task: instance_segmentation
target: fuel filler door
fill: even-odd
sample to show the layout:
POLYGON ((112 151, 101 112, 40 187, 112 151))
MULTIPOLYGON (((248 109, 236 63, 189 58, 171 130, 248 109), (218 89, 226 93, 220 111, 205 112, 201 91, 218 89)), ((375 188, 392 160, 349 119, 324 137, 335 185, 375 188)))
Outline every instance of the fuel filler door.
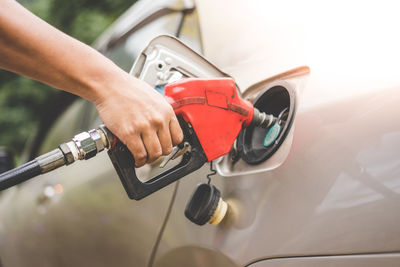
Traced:
POLYGON ((191 77, 204 78, 229 77, 228 75, 224 73, 211 63, 174 37, 163 35, 152 40, 137 59, 132 68, 130 73, 134 76, 146 82, 162 93, 163 93, 163 86, 168 83, 182 79, 191 77))

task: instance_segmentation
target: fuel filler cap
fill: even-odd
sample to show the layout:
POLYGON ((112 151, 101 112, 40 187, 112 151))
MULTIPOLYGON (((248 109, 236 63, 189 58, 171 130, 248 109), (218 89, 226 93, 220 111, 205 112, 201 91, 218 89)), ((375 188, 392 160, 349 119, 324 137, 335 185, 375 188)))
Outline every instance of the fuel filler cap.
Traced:
POLYGON ((222 220, 224 218, 228 208, 227 204, 221 197, 220 191, 213 185, 204 183, 197 186, 189 202, 186 207, 185 211, 185 215, 188 219, 194 223, 199 225, 203 225, 208 222, 214 225, 218 225, 222 220))

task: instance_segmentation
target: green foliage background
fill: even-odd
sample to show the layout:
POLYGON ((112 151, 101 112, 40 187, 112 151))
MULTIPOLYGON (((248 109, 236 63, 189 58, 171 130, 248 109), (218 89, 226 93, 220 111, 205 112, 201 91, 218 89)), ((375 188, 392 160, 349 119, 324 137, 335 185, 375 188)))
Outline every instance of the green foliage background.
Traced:
MULTIPOLYGON (((48 86, 21 76, 0 69, 0 146, 6 147, 16 154, 20 154, 25 146, 27 140, 35 134, 38 123, 46 112, 52 112, 45 109, 60 92, 57 90, 48 86)), ((107 27, 128 8, 136 1, 134 0, 67 0, 21 0, 19 2, 35 14, 54 26, 68 34, 90 45, 101 33, 107 27)))

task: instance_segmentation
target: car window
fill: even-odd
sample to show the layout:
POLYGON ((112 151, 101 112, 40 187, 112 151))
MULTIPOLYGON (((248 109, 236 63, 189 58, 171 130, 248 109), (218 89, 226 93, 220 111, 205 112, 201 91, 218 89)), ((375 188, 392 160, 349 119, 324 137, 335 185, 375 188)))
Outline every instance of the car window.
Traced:
POLYGON ((200 29, 198 21, 198 14, 196 9, 192 12, 187 14, 186 13, 183 21, 182 26, 178 34, 179 39, 195 51, 200 54, 202 54, 202 47, 200 29))
POLYGON ((65 142, 71 139, 77 132, 81 128, 82 114, 85 108, 87 102, 83 99, 78 99, 66 110, 54 124, 41 145, 38 153, 41 154, 48 152, 56 148, 60 143, 65 142))
POLYGON ((179 28, 180 23, 182 19, 183 14, 180 12, 175 12, 163 16, 155 20, 141 28, 136 31, 120 44, 117 46, 107 51, 106 51, 105 55, 113 61, 119 66, 126 71, 129 71, 134 61, 140 53, 152 39, 159 35, 166 34, 175 36, 179 28))

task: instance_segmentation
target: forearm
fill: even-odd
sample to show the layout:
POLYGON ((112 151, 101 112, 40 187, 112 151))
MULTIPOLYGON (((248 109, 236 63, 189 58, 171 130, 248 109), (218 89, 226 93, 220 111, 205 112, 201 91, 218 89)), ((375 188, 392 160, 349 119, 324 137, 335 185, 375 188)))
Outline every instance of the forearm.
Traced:
POLYGON ((51 85, 55 87, 78 95, 91 101, 96 102, 98 98, 102 98, 114 88, 112 79, 116 77, 119 79, 126 74, 106 58, 93 49, 56 29, 42 20, 38 18, 21 6, 16 1, 10 0, 0 0, 0 67, 29 77, 51 85))
POLYGON ((61 32, 35 16, 13 0, 0 0, 0 67, 35 79, 80 96, 94 102, 102 120, 112 132, 118 136, 120 140, 126 144, 135 157, 136 165, 141 166, 146 162, 151 162, 163 154, 165 155, 171 152, 172 146, 181 143, 183 136, 172 108, 163 97, 147 84, 133 77, 122 70, 109 60, 93 49, 61 32))

